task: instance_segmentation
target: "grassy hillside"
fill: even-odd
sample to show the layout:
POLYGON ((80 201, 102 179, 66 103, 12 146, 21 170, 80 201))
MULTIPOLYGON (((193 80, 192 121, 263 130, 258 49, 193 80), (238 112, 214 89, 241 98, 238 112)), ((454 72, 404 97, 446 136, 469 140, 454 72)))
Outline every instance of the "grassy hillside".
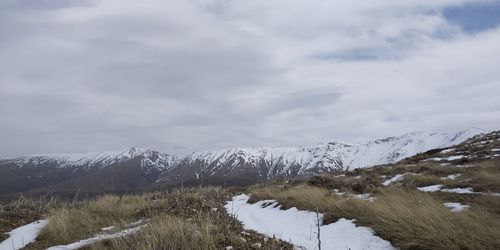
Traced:
POLYGON ((380 166, 369 169, 359 169, 349 172, 315 176, 306 181, 280 181, 252 186, 246 190, 251 196, 253 201, 268 199, 275 199, 285 206, 314 211, 318 210, 326 215, 326 223, 335 221, 339 218, 356 219, 357 223, 371 227, 379 236, 390 241, 395 246, 401 249, 500 249, 500 132, 494 132, 486 135, 477 137, 454 147, 432 150, 404 160, 400 163, 380 166), (443 205, 451 202, 466 205, 471 208, 457 214, 443 205), (422 192, 428 187, 439 185, 441 190, 434 192, 422 192))
MULTIPOLYGON (((230 199, 234 193, 230 190, 217 187, 200 188, 179 189, 168 192, 155 192, 138 195, 105 195, 93 200, 74 202, 41 201, 37 202, 33 201, 28 205, 24 205, 32 212, 27 219, 31 221, 41 217, 46 217, 49 221, 48 226, 42 230, 35 243, 28 245, 25 249, 44 249, 51 246, 67 244, 91 237, 102 232, 115 233, 131 227, 135 224, 142 224, 141 230, 137 233, 126 237, 103 241, 86 247, 83 249, 223 249, 229 245, 236 249, 251 249, 253 245, 257 244, 264 249, 293 249, 290 244, 252 232, 245 232, 237 220, 227 214, 223 208, 224 202, 230 199)), ((23 208, 15 205, 21 205, 22 201, 16 201, 1 207, 0 212, 1 218, 10 211, 23 208)), ((7 226, 0 229, 4 232, 9 231, 7 226)), ((24 223, 11 224, 12 228, 24 223)), ((7 225, 6 221, 1 222, 7 225)))
POLYGON ((416 166, 401 169, 397 166, 384 170, 385 175, 392 176, 403 172, 416 174, 403 179, 399 182, 388 186, 381 185, 383 178, 378 171, 361 171, 354 175, 347 176, 330 174, 312 178, 306 182, 265 184, 253 186, 248 189, 254 201, 266 199, 275 199, 285 206, 314 211, 318 210, 326 215, 326 223, 333 222, 340 218, 356 219, 358 224, 371 227, 380 236, 401 249, 500 249, 500 197, 491 193, 463 194, 440 192, 431 193, 418 191, 415 187, 422 185, 441 184, 447 187, 474 187, 478 190, 491 191, 498 190, 500 175, 498 168, 499 161, 489 164, 462 169, 449 167, 445 169, 438 169, 427 166, 416 166), (456 202, 469 205, 470 209, 459 213, 453 212, 444 206, 444 202, 456 202), (454 181, 440 179, 451 173, 464 173, 454 181))

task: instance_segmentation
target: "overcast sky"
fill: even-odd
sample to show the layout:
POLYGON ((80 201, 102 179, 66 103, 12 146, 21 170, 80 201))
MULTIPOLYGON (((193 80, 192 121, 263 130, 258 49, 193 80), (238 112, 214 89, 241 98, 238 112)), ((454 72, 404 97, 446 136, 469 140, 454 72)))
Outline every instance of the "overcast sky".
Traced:
POLYGON ((471 127, 500 130, 500 2, 473 0, 404 0, 342 1, 330 0, 36 0, 0 0, 0 157, 37 153, 67 153, 121 149, 134 145, 169 152, 186 152, 235 146, 282 146, 305 145, 334 140, 354 142, 401 134, 412 131, 451 131, 471 127))

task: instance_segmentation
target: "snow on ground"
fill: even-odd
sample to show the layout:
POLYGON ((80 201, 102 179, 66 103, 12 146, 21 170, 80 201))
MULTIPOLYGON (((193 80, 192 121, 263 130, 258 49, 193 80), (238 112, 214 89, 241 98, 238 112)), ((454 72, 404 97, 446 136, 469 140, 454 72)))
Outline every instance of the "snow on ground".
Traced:
POLYGON ((334 189, 332 190, 335 194, 340 196, 345 194, 345 192, 340 192, 340 190, 338 189, 334 189))
POLYGON ((20 249, 32 242, 34 242, 39 233, 47 224, 47 220, 39 220, 34 222, 17 228, 8 233, 10 236, 9 238, 0 243, 0 250, 15 250, 20 249))
POLYGON ((372 202, 376 200, 376 197, 371 196, 371 194, 370 193, 358 194, 351 194, 343 192, 339 192, 341 191, 338 189, 332 189, 332 190, 336 195, 340 196, 344 196, 350 198, 354 198, 368 201, 372 202))
POLYGON ((472 188, 468 187, 466 188, 459 188, 447 189, 443 189, 440 191, 445 192, 453 193, 468 194, 475 193, 472 188))
POLYGON ((365 194, 360 194, 352 195, 352 197, 359 199, 368 201, 372 202, 376 200, 376 197, 372 197, 371 194, 367 193, 363 193, 365 194))
POLYGON ((374 235, 374 231, 367 227, 358 227, 352 222, 355 220, 347 220, 341 217, 337 222, 326 225, 320 226, 321 242, 322 249, 349 249, 353 250, 360 249, 395 249, 390 243, 374 235))
POLYGON ((110 231, 116 227, 114 226, 108 226, 110 227, 105 227, 101 228, 101 231, 110 231))
MULTIPOLYGON (((129 227, 138 226, 138 225, 143 224, 144 220, 141 219, 135 222, 130 223, 125 226, 129 227)), ((146 220, 149 221, 149 220, 150 219, 146 220)))
POLYGON ((448 203, 443 203, 444 206, 451 209, 452 212, 460 212, 469 208, 470 208, 470 205, 464 205, 459 203, 453 202, 446 202, 448 203))
POLYGON ((458 177, 462 175, 460 174, 452 174, 450 175, 449 175, 445 177, 439 178, 442 180, 454 180, 458 177))
POLYGON ((434 157, 432 158, 431 158, 423 160, 424 161, 440 161, 446 158, 434 157))
POLYGON ((468 194, 477 193, 475 192, 474 192, 472 188, 469 187, 465 188, 460 188, 446 189, 442 189, 443 185, 441 184, 436 184, 438 185, 434 185, 422 187, 418 187, 417 189, 424 192, 437 192, 437 191, 453 193, 468 194))
POLYGON ((464 155, 459 155, 455 156, 451 156, 446 159, 449 161, 451 161, 460 159, 464 158, 464 155))
POLYGON ((440 152, 440 153, 444 154, 449 153, 455 150, 454 148, 450 148, 452 149, 447 149, 440 152))
POLYGON ((417 189, 424 192, 436 192, 440 190, 443 186, 444 185, 438 184, 436 185, 434 185, 422 187, 418 187, 417 189))
POLYGON ((471 187, 459 188, 446 189, 442 189, 443 185, 441 184, 436 184, 438 185, 434 185, 422 187, 418 187, 417 189, 424 192, 436 192, 438 191, 451 193, 468 194, 481 194, 486 195, 490 194, 492 195, 496 195, 496 193, 490 193, 478 192, 474 192, 472 188, 471 187))
POLYGON ((398 174, 382 183, 385 186, 387 186, 402 179, 404 176, 408 174, 409 173, 405 173, 403 174, 398 174))
POLYGON ((439 157, 435 157, 424 160, 425 161, 440 161, 444 160, 448 161, 452 161, 464 158, 466 156, 462 155, 458 155, 454 156, 450 156, 446 158, 439 157))
MULTIPOLYGON (((248 203, 249 196, 244 194, 233 197, 232 201, 227 202, 225 206, 226 211, 236 217, 243 225, 246 230, 253 230, 271 237, 276 237, 289 242, 304 249, 317 249, 317 225, 322 223, 323 218, 322 214, 309 211, 301 211, 296 208, 292 208, 285 210, 281 210, 277 202, 273 200, 265 200, 252 204, 248 203)), ((322 249, 349 249, 353 250, 360 249, 372 250, 387 249, 394 249, 389 242, 377 237, 371 229, 366 227, 357 227, 353 222, 354 220, 339 219, 337 222, 320 226, 320 236, 322 249)))
POLYGON ((143 227, 144 226, 140 226, 132 228, 131 228, 112 234, 99 234, 93 237, 66 245, 53 246, 45 250, 69 250, 78 249, 82 247, 87 246, 96 242, 117 238, 124 237, 135 233, 143 227))

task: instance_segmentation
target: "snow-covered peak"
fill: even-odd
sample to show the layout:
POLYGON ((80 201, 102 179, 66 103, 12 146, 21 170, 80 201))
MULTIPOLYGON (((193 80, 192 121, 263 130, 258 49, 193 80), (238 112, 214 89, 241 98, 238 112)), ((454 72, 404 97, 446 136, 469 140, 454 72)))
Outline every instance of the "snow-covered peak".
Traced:
POLYGON ((400 160, 431 149, 447 147, 460 143, 471 137, 484 132, 483 130, 471 128, 454 133, 437 133, 413 132, 399 136, 359 143, 350 144, 331 141, 310 146, 292 147, 238 147, 212 151, 195 152, 183 157, 162 153, 148 149, 133 147, 118 151, 100 152, 81 154, 56 154, 34 155, 21 157, 7 161, 15 164, 20 167, 36 167, 48 164, 55 165, 59 168, 70 167, 82 167, 86 169, 108 167, 140 156, 141 169, 146 173, 170 172, 178 168, 187 168, 185 172, 194 172, 202 176, 213 175, 221 171, 225 175, 243 168, 249 168, 256 171, 264 178, 269 179, 279 176, 297 175, 355 169, 396 162, 400 160))
POLYGON ((432 149, 446 147, 460 143, 472 137, 485 131, 478 129, 468 129, 453 133, 436 133, 414 132, 395 137, 391 137, 362 143, 349 144, 336 142, 322 143, 311 146, 295 147, 252 147, 246 148, 242 147, 192 153, 183 159, 184 163, 202 165, 213 174, 218 169, 235 168, 239 166, 248 166, 258 168, 266 167, 272 170, 272 174, 283 175, 290 172, 292 168, 299 166, 298 174, 307 172, 312 170, 322 172, 360 168, 396 162, 404 158, 432 149))
POLYGON ((348 156, 345 160, 351 163, 347 165, 354 168, 366 167, 381 164, 393 163, 403 159, 431 149, 447 147, 458 144, 478 134, 484 133, 484 130, 478 129, 468 129, 453 133, 439 133, 417 132, 408 133, 397 137, 389 137, 384 139, 376 140, 364 143, 353 145, 359 149, 356 154, 348 156))
POLYGON ((160 160, 165 163, 170 163, 175 160, 175 157, 163 154, 153 150, 135 147, 131 147, 127 149, 116 151, 93 152, 81 154, 38 154, 19 157, 9 161, 19 166, 25 166, 36 167, 50 163, 53 163, 62 168, 67 167, 83 167, 87 168, 98 167, 105 167, 140 156, 144 159, 148 159, 150 162, 154 162, 160 160))

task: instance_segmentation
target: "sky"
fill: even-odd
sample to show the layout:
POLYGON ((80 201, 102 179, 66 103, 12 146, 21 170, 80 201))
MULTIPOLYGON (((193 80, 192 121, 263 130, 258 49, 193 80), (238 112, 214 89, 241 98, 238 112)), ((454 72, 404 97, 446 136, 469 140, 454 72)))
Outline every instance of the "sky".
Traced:
POLYGON ((336 0, 69 0, 0 0, 0 157, 40 153, 73 153, 121 149, 136 146, 177 153, 240 146, 284 146, 307 145, 330 141, 356 142, 420 131, 450 132, 474 126, 488 130, 500 129, 500 1, 464 0, 405 0, 342 1, 336 0))

